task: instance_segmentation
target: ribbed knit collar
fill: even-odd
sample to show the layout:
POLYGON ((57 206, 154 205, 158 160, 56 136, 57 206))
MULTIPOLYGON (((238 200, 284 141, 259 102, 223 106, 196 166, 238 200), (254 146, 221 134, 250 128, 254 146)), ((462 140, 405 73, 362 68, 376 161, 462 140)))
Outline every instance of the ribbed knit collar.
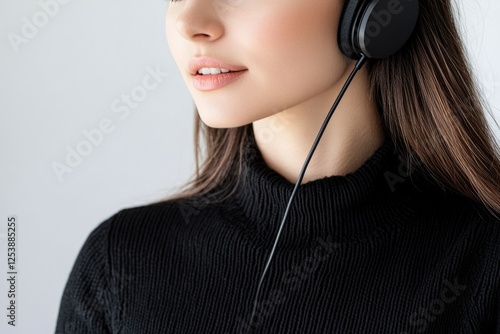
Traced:
MULTIPOLYGON (((279 240, 280 247, 295 247, 307 245, 314 242, 319 238, 334 240, 338 243, 355 243, 364 242, 393 231, 396 227, 406 223, 417 205, 417 196, 422 197, 412 183, 413 174, 410 178, 395 151, 393 144, 388 138, 381 147, 356 171, 345 176, 331 176, 304 183, 298 189, 289 212, 279 240)), ((246 142, 244 150, 244 160, 242 178, 231 200, 241 210, 251 230, 265 246, 271 245, 275 239, 295 183, 291 183, 266 165, 251 133, 246 142)))

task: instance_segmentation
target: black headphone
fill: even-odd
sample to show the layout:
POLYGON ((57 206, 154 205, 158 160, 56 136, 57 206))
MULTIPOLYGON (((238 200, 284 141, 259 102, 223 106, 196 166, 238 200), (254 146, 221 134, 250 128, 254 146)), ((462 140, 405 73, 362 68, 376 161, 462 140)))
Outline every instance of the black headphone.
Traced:
POLYGON ((419 5, 418 0, 344 0, 345 4, 341 15, 338 33, 338 40, 341 51, 348 57, 352 59, 359 59, 362 52, 367 58, 375 58, 379 59, 387 57, 398 51, 405 43, 411 35, 416 24, 419 13, 419 5))

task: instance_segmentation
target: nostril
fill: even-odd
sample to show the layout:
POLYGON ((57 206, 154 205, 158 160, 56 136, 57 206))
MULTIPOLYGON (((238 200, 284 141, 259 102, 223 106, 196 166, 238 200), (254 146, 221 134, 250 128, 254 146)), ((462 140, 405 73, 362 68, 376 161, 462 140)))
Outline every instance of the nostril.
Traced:
POLYGON ((173 10, 172 19, 175 23, 177 32, 185 39, 195 43, 199 42, 199 43, 218 40, 224 33, 224 27, 218 16, 207 8, 202 8, 205 6, 199 6, 199 4, 188 6, 189 1, 186 1, 186 6, 175 16, 176 9, 173 10))

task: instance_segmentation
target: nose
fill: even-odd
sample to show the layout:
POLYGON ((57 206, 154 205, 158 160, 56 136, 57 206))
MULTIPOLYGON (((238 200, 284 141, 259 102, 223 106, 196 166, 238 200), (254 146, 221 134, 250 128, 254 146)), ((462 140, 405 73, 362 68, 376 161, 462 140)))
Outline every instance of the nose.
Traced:
POLYGON ((176 29, 181 36, 188 40, 195 41, 215 41, 223 35, 223 25, 217 11, 217 0, 184 0, 185 4, 177 18, 175 24, 176 29))

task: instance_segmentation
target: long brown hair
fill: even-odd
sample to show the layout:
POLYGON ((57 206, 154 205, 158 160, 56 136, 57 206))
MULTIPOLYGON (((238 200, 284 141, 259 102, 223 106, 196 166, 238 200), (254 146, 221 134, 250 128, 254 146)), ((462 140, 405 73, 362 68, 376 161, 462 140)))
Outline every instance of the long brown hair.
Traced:
MULTIPOLYGON (((500 162, 498 146, 487 123, 484 113, 485 101, 477 87, 463 44, 458 32, 450 0, 420 0, 420 14, 414 33, 402 49, 390 57, 379 60, 368 59, 366 65, 371 88, 370 93, 382 114, 385 130, 395 144, 398 151, 411 165, 416 155, 439 184, 474 200, 481 202, 494 211, 500 212, 500 162)), ((186 199, 195 196, 211 195, 210 203, 215 203, 231 195, 239 178, 242 161, 242 145, 251 130, 251 123, 241 127, 224 129, 207 127, 201 120, 195 109, 195 148, 196 172, 181 192, 168 197, 163 200, 186 199), (206 145, 204 153, 201 146, 201 137, 206 145), (222 189, 215 193, 211 192, 218 186, 222 189)))

